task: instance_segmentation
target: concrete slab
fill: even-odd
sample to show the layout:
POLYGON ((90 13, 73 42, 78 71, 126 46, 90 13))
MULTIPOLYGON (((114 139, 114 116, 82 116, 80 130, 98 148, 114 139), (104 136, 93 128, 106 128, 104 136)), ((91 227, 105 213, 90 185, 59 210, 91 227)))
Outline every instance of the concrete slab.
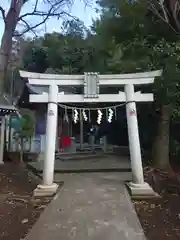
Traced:
MULTIPOLYGON (((130 160, 127 158, 120 157, 112 155, 109 156, 104 158, 96 158, 88 159, 82 160, 84 159, 78 160, 69 160, 65 161, 57 160, 55 162, 55 172, 81 172, 85 171, 90 172, 103 171, 123 171, 128 172, 126 171, 131 171, 131 167, 130 160)), ((36 172, 42 172, 43 170, 43 161, 38 161, 40 162, 32 162, 28 164, 31 168, 36 170, 36 172)))
POLYGON ((87 153, 89 154, 84 153, 84 154, 82 153, 78 154, 80 153, 77 153, 73 154, 66 154, 60 155, 62 154, 56 154, 56 159, 63 160, 63 161, 76 160, 90 159, 97 158, 104 158, 108 157, 108 155, 101 153, 97 154, 99 153, 87 153))
POLYGON ((42 185, 38 185, 36 189, 34 190, 33 195, 35 197, 43 197, 54 196, 57 192, 58 188, 58 184, 54 183, 52 185, 48 186, 42 185))
MULTIPOLYGON (((111 180, 114 179, 118 179, 120 181, 125 181, 123 182, 129 181, 127 182, 132 181, 132 173, 130 172, 106 172, 106 174, 104 173, 99 172, 97 173, 93 173, 94 178, 95 177, 102 177, 102 178, 111 180)), ((68 174, 59 173, 55 173, 54 176, 54 182, 58 184, 67 181, 67 178, 70 178, 76 176, 77 179, 77 175, 76 173, 68 174)), ((79 177, 84 178, 93 176, 92 175, 92 173, 91 172, 88 172, 84 173, 78 173, 79 177)), ((40 174, 40 175, 42 179, 42 174, 40 174)))
POLYGON ((144 240, 146 239, 128 194, 124 185, 123 181, 119 179, 119 175, 109 173, 99 174, 88 174, 87 176, 79 174, 63 175, 63 179, 65 183, 61 190, 41 216, 27 236, 24 240, 47 240, 51 239, 56 240, 62 239, 63 240, 83 240, 87 239, 92 240, 144 240))
POLYGON ((160 197, 158 193, 156 193, 148 183, 140 184, 135 184, 131 182, 127 182, 126 185, 130 194, 133 200, 134 199, 143 199, 146 198, 147 200, 149 196, 149 199, 155 198, 155 199, 160 197))

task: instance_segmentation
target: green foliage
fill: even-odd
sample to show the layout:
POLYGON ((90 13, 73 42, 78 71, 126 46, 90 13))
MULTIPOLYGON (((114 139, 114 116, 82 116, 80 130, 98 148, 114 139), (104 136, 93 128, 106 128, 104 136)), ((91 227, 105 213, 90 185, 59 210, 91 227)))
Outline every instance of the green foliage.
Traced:
POLYGON ((31 72, 41 72, 41 73, 45 71, 48 66, 47 57, 46 53, 42 47, 35 44, 33 40, 32 42, 27 42, 26 45, 25 50, 23 56, 23 65, 25 69, 31 72))
POLYGON ((125 0, 121 1, 117 0, 101 0, 100 4, 104 9, 101 21, 97 21, 97 27, 93 26, 93 30, 98 32, 99 38, 104 39, 106 36, 106 41, 112 42, 112 38, 116 42, 116 47, 112 47, 112 57, 108 65, 111 72, 122 72, 126 73, 133 72, 154 70, 159 69, 163 69, 163 77, 155 79, 154 90, 157 106, 161 105, 162 103, 167 104, 171 103, 174 108, 180 96, 177 90, 180 83, 180 41, 179 36, 175 35, 170 29, 149 12, 145 1, 136 1, 132 3, 125 0), (117 51, 117 45, 121 50, 117 51))
POLYGON ((178 141, 174 139, 171 139, 170 146, 170 154, 171 158, 172 158, 179 161, 180 155, 180 145, 178 141))
POLYGON ((21 109, 20 114, 21 112, 21 115, 18 120, 18 118, 11 121, 11 127, 15 128, 14 136, 13 136, 17 143, 18 142, 20 146, 20 161, 22 162, 23 160, 24 144, 27 140, 34 135, 35 129, 35 116, 33 112, 31 110, 27 109, 21 109))
POLYGON ((88 31, 83 22, 78 19, 74 20, 64 21, 63 24, 63 31, 64 35, 69 36, 76 38, 83 39, 85 36, 87 32, 88 31))
POLYGON ((21 109, 20 114, 21 112, 21 116, 18 121, 19 121, 20 125, 17 129, 17 130, 16 134, 18 138, 22 138, 26 139, 33 136, 35 131, 35 116, 33 112, 31 110, 27 109, 21 109))
MULTIPOLYGON (((27 43, 25 55, 25 68, 29 70, 29 66, 33 66, 34 71, 39 72, 76 74, 77 73, 83 73, 87 71, 94 71, 102 73, 124 73, 139 72, 163 69, 163 73, 162 77, 156 79, 153 86, 153 91, 155 95, 155 103, 150 113, 145 109, 146 114, 156 115, 155 109, 159 109, 162 104, 171 104, 172 114, 173 119, 179 120, 180 114, 180 43, 179 36, 174 33, 168 26, 161 21, 148 10, 146 1, 142 0, 131 1, 125 0, 99 0, 99 4, 102 10, 100 19, 94 21, 90 31, 85 28, 83 23, 79 21, 70 21, 63 25, 63 33, 58 33, 46 34, 38 39, 27 43), (28 54, 28 50, 31 53, 36 52, 34 54, 28 54)), ((152 91, 152 85, 148 88, 144 88, 144 91, 148 90, 152 91)))
MULTIPOLYGON (((119 0, 100 0, 99 4, 102 9, 101 19, 93 22, 91 32, 87 30, 82 22, 73 20, 63 23, 63 33, 59 33, 45 34, 45 36, 26 43, 26 50, 24 56, 24 65, 25 69, 38 72, 65 73, 69 74, 82 73, 86 71, 96 71, 102 73, 124 73, 148 71, 156 69, 163 69, 163 76, 155 81, 153 88, 155 95, 157 107, 164 103, 170 103, 176 108, 180 97, 179 93, 180 75, 180 45, 179 36, 175 35, 165 24, 148 11, 146 1, 140 0, 135 1, 119 0)), ((174 116, 180 110, 174 109, 174 116)))
POLYGON ((106 51, 102 47, 96 36, 94 36, 87 32, 88 37, 84 38, 84 36, 79 35, 79 29, 76 35, 73 31, 71 35, 69 30, 64 34, 56 33, 48 34, 32 42, 26 43, 26 50, 24 56, 24 68, 30 71, 40 72, 44 71, 49 72, 55 72, 69 74, 79 73, 83 73, 86 71, 97 71, 101 72, 104 71, 105 59, 106 51), (42 51, 37 51, 38 48, 42 51), (42 61, 42 64, 38 63, 42 61), (27 54, 30 52, 31 54, 27 54), (36 54, 32 54, 34 52, 36 54), (43 57, 43 59, 40 58, 43 57))

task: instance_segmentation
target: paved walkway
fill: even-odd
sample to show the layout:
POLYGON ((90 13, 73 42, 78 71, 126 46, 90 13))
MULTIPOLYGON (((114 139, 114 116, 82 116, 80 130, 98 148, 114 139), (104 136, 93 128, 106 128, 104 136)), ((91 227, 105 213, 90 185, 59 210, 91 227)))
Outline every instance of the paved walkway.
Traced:
POLYGON ((25 240, 72 240, 70 239, 79 240, 144 240, 146 239, 143 232, 132 204, 120 176, 121 173, 93 173, 89 174, 70 174, 62 175, 62 180, 66 181, 63 187, 55 198, 41 216, 28 235, 25 240))
MULTIPOLYGON (((90 159, 73 160, 69 160, 65 161, 57 160, 55 162, 55 172, 91 172, 102 171, 100 172, 107 171, 131 171, 131 167, 130 160, 126 157, 121 157, 113 155, 108 155, 101 158, 96 158, 94 157, 90 159)), ((40 162, 30 162, 29 165, 31 168, 36 170, 36 172, 42 172, 43 170, 44 162, 42 161, 38 161, 40 162)))

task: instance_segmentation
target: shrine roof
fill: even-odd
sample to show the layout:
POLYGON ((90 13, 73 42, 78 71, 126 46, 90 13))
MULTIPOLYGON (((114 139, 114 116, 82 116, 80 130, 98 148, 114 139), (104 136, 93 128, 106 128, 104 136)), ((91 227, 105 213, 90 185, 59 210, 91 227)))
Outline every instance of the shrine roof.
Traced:
POLYGON ((10 113, 16 112, 19 110, 15 107, 15 103, 13 103, 10 97, 5 95, 1 95, 0 98, 0 116, 5 115, 12 114, 10 113))

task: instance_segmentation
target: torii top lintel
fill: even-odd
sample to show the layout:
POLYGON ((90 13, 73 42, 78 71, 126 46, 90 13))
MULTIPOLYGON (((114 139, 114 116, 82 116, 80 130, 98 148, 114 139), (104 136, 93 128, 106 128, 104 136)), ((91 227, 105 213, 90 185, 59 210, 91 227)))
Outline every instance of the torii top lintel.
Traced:
POLYGON ((156 71, 144 72, 140 73, 120 74, 107 74, 107 75, 95 73, 86 73, 83 75, 67 75, 51 74, 31 73, 33 72, 20 71, 20 76, 24 78, 28 78, 28 80, 29 84, 36 85, 50 85, 55 84, 61 86, 73 86, 84 85, 84 80, 86 76, 93 76, 93 75, 98 77, 99 85, 119 85, 132 84, 137 85, 146 84, 150 84, 154 82, 154 78, 158 76, 161 76, 162 72, 162 70, 158 70, 156 71))

